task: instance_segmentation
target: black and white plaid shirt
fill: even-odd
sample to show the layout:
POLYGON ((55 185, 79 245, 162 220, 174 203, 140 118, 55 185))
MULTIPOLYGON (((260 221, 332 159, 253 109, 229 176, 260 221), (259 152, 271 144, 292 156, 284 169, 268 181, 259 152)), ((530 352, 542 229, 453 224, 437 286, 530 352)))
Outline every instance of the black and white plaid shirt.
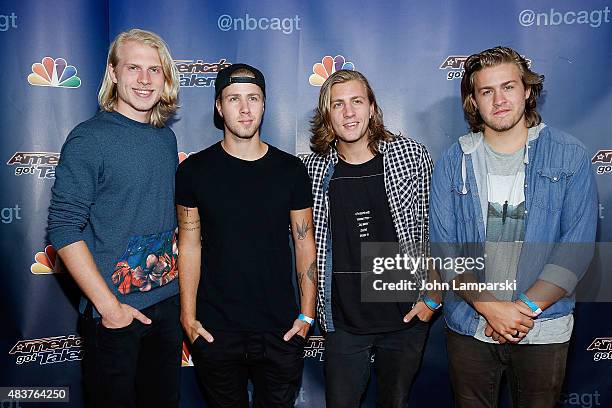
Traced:
MULTIPOLYGON (((379 151, 383 156, 384 180, 385 188, 393 221, 398 238, 401 252, 407 252, 411 244, 428 243, 428 224, 429 192, 433 163, 425 146, 412 139, 400 136, 388 142, 382 141, 379 146, 379 151)), ((331 275, 332 271, 331 252, 331 233, 329 227, 329 184, 338 160, 337 152, 333 147, 326 156, 313 153, 303 159, 311 178, 314 203, 313 214, 315 229, 315 238, 317 250, 318 281, 317 312, 321 328, 326 331, 334 331, 331 302, 331 275)))

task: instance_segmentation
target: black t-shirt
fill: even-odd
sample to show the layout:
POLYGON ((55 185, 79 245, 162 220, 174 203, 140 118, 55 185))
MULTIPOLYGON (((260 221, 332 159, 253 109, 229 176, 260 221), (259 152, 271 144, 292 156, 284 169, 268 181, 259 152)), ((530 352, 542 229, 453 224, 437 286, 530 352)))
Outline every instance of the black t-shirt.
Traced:
POLYGON ((206 327, 221 330, 283 330, 289 328, 299 313, 295 296, 289 241, 290 211, 308 208, 313 206, 310 180, 304 165, 298 158, 269 145, 267 153, 256 161, 247 161, 231 156, 218 143, 184 160, 178 168, 176 179, 176 204, 199 209, 202 230, 201 275, 197 294, 196 317, 206 327))
POLYGON ((361 262, 361 242, 398 242, 384 186, 383 157, 380 153, 366 163, 353 165, 340 160, 335 168, 329 188, 333 260, 332 291, 332 311, 334 319, 334 325, 344 330, 358 334, 387 332, 406 328, 403 318, 411 304, 392 302, 361 302, 361 273, 371 271, 362 271, 361 262))

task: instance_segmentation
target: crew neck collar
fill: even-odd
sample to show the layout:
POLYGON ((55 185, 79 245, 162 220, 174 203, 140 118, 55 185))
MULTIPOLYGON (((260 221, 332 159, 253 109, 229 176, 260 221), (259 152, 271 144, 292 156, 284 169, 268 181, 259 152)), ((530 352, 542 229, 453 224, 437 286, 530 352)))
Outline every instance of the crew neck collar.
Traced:
POLYGON ((134 120, 116 111, 111 111, 113 112, 107 112, 107 113, 121 122, 131 126, 134 126, 139 127, 144 129, 148 128, 149 129, 154 128, 155 130, 155 127, 149 123, 145 123, 134 120))

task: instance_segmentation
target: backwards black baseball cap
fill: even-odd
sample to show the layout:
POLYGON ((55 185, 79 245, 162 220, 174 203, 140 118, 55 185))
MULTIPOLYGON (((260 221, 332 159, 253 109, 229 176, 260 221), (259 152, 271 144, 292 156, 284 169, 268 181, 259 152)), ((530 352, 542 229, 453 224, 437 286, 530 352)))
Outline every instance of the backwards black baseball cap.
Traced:
POLYGON ((229 66, 221 70, 217 75, 215 82, 215 105, 213 106, 214 112, 214 124, 218 129, 223 130, 224 128, 224 123, 223 119, 219 114, 216 108, 216 101, 223 89, 235 83, 251 83, 259 86, 261 89, 265 99, 265 79, 261 71, 247 64, 237 63, 229 66), (255 77, 247 76, 232 76, 232 74, 241 69, 245 69, 251 72, 255 77))

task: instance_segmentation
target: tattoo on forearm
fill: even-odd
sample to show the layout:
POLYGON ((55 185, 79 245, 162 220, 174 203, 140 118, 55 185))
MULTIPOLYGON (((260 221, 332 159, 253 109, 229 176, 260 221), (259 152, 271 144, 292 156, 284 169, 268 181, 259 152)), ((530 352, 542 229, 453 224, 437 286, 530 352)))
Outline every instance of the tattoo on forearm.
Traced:
POLYGON ((179 231, 195 231, 200 229, 200 226, 195 226, 197 227, 179 227, 179 231))
POLYGON ((317 269, 316 260, 312 262, 307 272, 307 276, 310 281, 314 284, 316 284, 317 278, 317 269))
POLYGON ((314 285, 316 285, 317 275, 317 270, 316 261, 313 261, 309 268, 307 272, 302 272, 298 273, 298 284, 300 291, 300 296, 303 292, 302 285, 304 282, 304 276, 306 276, 310 282, 314 285))
POLYGON ((189 209, 188 207, 184 207, 183 210, 183 211, 188 218, 189 215, 189 209))
POLYGON ((298 273, 298 287, 300 295, 301 296, 303 292, 302 287, 303 279, 303 275, 302 273, 298 273))
POLYGON ((191 221, 183 221, 179 219, 178 226, 179 224, 179 230, 190 231, 195 231, 200 229, 200 219, 195 220, 191 221))
POLYGON ((188 221, 183 221, 179 220, 179 225, 195 224, 199 224, 200 223, 200 219, 196 219, 198 220, 188 221))
POLYGON ((302 220, 301 225, 296 224, 296 227, 299 241, 300 240, 304 240, 306 237, 308 231, 312 228, 306 220, 302 220))

